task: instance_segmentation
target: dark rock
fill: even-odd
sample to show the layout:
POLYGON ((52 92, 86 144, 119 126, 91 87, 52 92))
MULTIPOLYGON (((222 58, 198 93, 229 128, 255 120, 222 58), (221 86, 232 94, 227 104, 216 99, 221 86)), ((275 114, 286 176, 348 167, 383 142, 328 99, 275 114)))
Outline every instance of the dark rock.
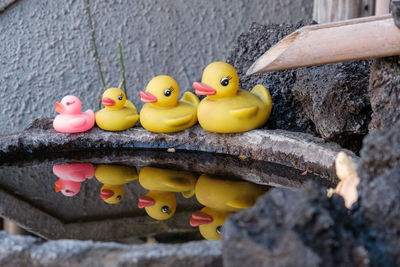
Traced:
POLYGON ((327 141, 333 141, 356 152, 360 150, 362 138, 368 133, 368 126, 371 111, 367 91, 370 66, 370 61, 359 61, 347 63, 331 64, 330 65, 271 72, 246 76, 246 72, 253 62, 284 37, 301 27, 316 23, 312 21, 301 21, 295 25, 287 24, 272 24, 265 26, 254 24, 250 27, 249 31, 241 34, 226 61, 235 67, 239 75, 241 88, 250 90, 257 84, 263 84, 269 89, 273 100, 273 108, 271 116, 266 125, 268 129, 283 129, 293 131, 300 131, 320 135, 327 141))
POLYGON ((237 213, 230 217, 224 225, 223 248, 223 262, 228 266, 356 266, 366 266, 369 261, 367 251, 358 241, 353 233, 351 217, 344 206, 343 199, 335 194, 333 198, 328 199, 325 192, 312 186, 307 191, 293 191, 285 189, 273 189, 259 200, 255 207, 237 213))
POLYGON ((289 70, 246 76, 247 69, 253 64, 255 59, 259 57, 271 47, 286 36, 302 26, 316 23, 311 20, 305 20, 295 24, 270 24, 266 26, 257 24, 253 24, 248 31, 241 34, 238 38, 227 58, 227 62, 233 65, 238 73, 240 81, 240 88, 247 90, 251 90, 256 84, 262 84, 266 86, 270 92, 273 100, 273 107, 271 115, 267 123, 266 127, 270 129, 281 129, 306 132, 315 133, 314 126, 311 120, 305 117, 299 104, 293 96, 291 89, 296 80, 297 74, 297 70, 289 70))
POLYGON ((372 262, 379 262, 383 266, 400 266, 400 220, 400 168, 395 168, 369 182, 363 181, 363 188, 360 192, 361 205, 360 209, 365 225, 367 225, 369 230, 368 233, 373 242, 369 242, 367 249, 375 252, 370 254, 374 257, 372 262))
POLYGON ((358 188, 360 193, 360 213, 362 218, 369 229, 369 234, 371 241, 368 249, 376 251, 374 261, 379 262, 387 266, 400 266, 400 239, 398 238, 400 231, 400 224, 399 220, 400 216, 400 123, 398 123, 388 130, 378 130, 366 137, 361 152, 361 159, 358 168, 358 173, 360 177, 360 184, 358 188))
POLYGON ((400 59, 399 55, 394 57, 380 58, 375 60, 372 66, 368 91, 371 103, 373 113, 372 114, 372 119, 369 126, 369 130, 378 129, 389 129, 395 122, 399 121, 400 117, 400 59))
POLYGON ((209 241, 191 242, 183 244, 171 245, 157 244, 135 245, 125 245, 114 243, 106 243, 87 241, 65 240, 42 242, 38 239, 30 237, 10 235, 0 230, 0 265, 3 266, 194 266, 222 266, 221 255, 221 242, 209 241))
POLYGON ((367 186, 371 181, 387 172, 391 169, 396 168, 400 168, 400 121, 390 129, 377 131, 374 132, 365 137, 362 150, 360 151, 361 159, 358 168, 358 173, 361 179, 361 183, 360 186, 367 186))
POLYGON ((359 151, 362 143, 362 139, 368 132, 368 125, 370 121, 371 112, 371 108, 367 91, 370 68, 370 61, 355 61, 345 63, 331 64, 320 66, 306 68, 302 68, 297 71, 297 78, 293 88, 293 93, 295 97, 301 104, 305 116, 315 124, 316 131, 323 138, 328 141, 333 141, 353 151, 359 151))

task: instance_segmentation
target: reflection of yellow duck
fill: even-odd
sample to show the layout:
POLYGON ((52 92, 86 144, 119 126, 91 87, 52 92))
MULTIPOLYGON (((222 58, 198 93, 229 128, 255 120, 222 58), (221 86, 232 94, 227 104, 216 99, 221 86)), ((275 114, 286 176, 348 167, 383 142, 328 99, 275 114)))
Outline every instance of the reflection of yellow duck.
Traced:
POLYGON ((214 62, 205 67, 202 77, 202 83, 194 82, 193 85, 196 90, 196 94, 208 96, 200 102, 197 115, 201 127, 209 131, 223 133, 227 133, 247 131, 258 127, 264 124, 267 120, 271 112, 272 106, 272 99, 267 89, 262 85, 257 85, 249 92, 239 88, 239 79, 236 70, 230 65, 224 62, 214 62))
POLYGON ((232 213, 253 206, 258 198, 267 191, 266 187, 243 181, 239 181, 221 180, 208 175, 203 174, 198 178, 195 189, 195 192, 197 200, 206 207, 199 212, 193 213, 190 223, 193 227, 199 226, 200 233, 207 239, 212 240, 220 239, 220 235, 222 231, 222 226, 226 218, 232 213))
POLYGON ((124 189, 123 185, 132 181, 138 178, 136 170, 134 167, 114 165, 98 165, 95 171, 95 175, 97 180, 104 184, 101 190, 100 196, 106 203, 111 204, 115 204, 120 202, 124 197, 124 189))
POLYGON ((153 132, 159 132, 164 133, 181 131, 194 125, 197 121, 197 107, 199 103, 199 99, 192 93, 186 91, 184 95, 178 102, 179 91, 179 87, 176 81, 172 77, 165 75, 161 75, 152 79, 148 84, 145 92, 140 92, 141 100, 145 103, 140 113, 140 118, 142 126, 146 129, 153 132))
POLYGON ((126 95, 121 89, 117 88, 108 88, 104 93, 102 98, 102 102, 105 107, 99 111, 95 114, 96 123, 101 129, 111 131, 119 131, 128 129, 135 125, 139 118, 139 115, 136 108, 133 103, 126 99, 126 95))
POLYGON ((236 211, 248 208, 254 205, 259 196, 266 192, 266 187, 258 185, 249 182, 241 181, 221 180, 208 175, 202 174, 196 182, 195 192, 197 200, 203 205, 215 209, 229 211, 236 211))
POLYGON ((232 212, 213 209, 208 207, 204 207, 201 211, 193 213, 190 220, 190 224, 193 228, 198 226, 201 234, 205 239, 210 240, 220 240, 223 229, 223 225, 226 219, 232 212))
POLYGON ((149 216, 158 220, 164 220, 172 217, 176 209, 176 200, 174 192, 181 192, 184 197, 188 198, 194 196, 194 189, 196 182, 196 176, 190 172, 150 167, 144 167, 140 170, 139 177, 139 182, 142 186, 151 191, 144 197, 140 198, 138 206, 145 209, 149 216))
POLYGON ((150 191, 146 196, 139 199, 138 208, 144 208, 149 216, 157 220, 165 220, 171 218, 174 214, 176 210, 176 201, 175 194, 171 192, 154 191, 150 191))

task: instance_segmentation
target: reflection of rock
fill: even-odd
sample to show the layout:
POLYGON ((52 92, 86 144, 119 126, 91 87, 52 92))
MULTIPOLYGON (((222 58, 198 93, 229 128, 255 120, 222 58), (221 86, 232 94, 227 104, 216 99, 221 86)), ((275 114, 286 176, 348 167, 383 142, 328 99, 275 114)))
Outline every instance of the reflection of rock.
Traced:
POLYGON ((371 122, 369 126, 369 130, 378 129, 389 129, 395 122, 400 120, 400 108, 399 110, 400 102, 400 56, 390 57, 376 59, 371 68, 371 76, 368 91, 371 103, 373 113, 371 122))
POLYGON ((245 74, 247 70, 254 61, 271 47, 288 34, 301 27, 312 23, 312 21, 302 21, 294 25, 286 24, 272 24, 265 26, 253 24, 247 32, 241 34, 227 59, 237 70, 240 78, 241 88, 249 90, 257 83, 263 84, 270 90, 273 100, 273 108, 271 116, 267 123, 267 127, 271 129, 281 129, 307 132, 321 135, 325 140, 334 141, 357 152, 361 145, 362 137, 367 133, 371 110, 367 93, 370 64, 369 61, 360 61, 297 69, 271 72, 247 76, 245 74))
POLYGON ((370 119, 371 109, 367 92, 370 66, 370 61, 353 61, 355 62, 338 63, 299 69, 297 72, 297 77, 293 89, 293 94, 303 108, 304 116, 310 120, 315 124, 316 132, 326 140, 337 142, 343 146, 357 152, 361 147, 362 138, 368 133, 368 126, 370 119))
POLYGON ((0 230, 0 266, 24 266, 28 264, 31 266, 216 266, 222 266, 221 255, 221 246, 219 242, 204 241, 170 245, 160 244, 132 245, 125 245, 113 243, 99 243, 88 241, 65 240, 42 242, 38 239, 31 237, 10 235, 0 230))
POLYGON ((225 224, 223 240, 223 262, 228 266, 337 266, 339 262, 343 266, 362 266, 364 262, 368 260, 365 255, 365 248, 357 243, 355 237, 349 229, 350 219, 340 197, 336 195, 330 199, 326 198, 324 191, 312 187, 305 191, 293 191, 285 189, 274 189, 259 199, 255 207, 237 213, 228 218, 225 224))

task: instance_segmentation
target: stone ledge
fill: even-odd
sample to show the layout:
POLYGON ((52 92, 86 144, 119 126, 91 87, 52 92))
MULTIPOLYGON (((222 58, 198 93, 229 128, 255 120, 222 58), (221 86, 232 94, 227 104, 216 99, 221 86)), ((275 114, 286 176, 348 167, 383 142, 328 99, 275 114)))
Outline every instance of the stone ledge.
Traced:
POLYGON ((0 230, 0 265, 5 266, 85 266, 222 266, 221 251, 221 242, 217 241, 201 241, 170 245, 166 244, 126 245, 114 243, 107 243, 87 241, 65 240, 51 241, 43 242, 39 239, 27 236, 18 236, 12 235, 0 230))
POLYGON ((353 153, 333 143, 327 143, 321 139, 308 134, 281 130, 270 130, 258 129, 242 133, 228 134, 222 134, 207 132, 198 125, 184 131, 172 134, 152 133, 140 127, 136 127, 120 132, 108 132, 95 127, 88 132, 77 134, 69 134, 57 133, 51 126, 52 119, 38 119, 31 126, 21 133, 0 136, 0 163, 5 162, 13 158, 21 158, 21 154, 68 151, 74 151, 86 149, 157 149, 166 150, 173 147, 177 150, 196 151, 226 154, 236 156, 243 155, 251 159, 268 161, 301 170, 305 170, 324 177, 336 177, 334 166, 335 155, 340 151, 344 151, 358 162, 358 157, 353 153))

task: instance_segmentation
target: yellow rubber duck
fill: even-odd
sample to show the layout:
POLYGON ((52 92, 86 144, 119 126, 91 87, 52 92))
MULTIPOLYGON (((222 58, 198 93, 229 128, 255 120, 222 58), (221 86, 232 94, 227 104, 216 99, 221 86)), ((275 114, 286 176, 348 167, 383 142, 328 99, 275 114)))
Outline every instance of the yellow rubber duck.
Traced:
POLYGON ((174 215, 176 208, 176 198, 174 192, 181 192, 185 198, 189 198, 193 196, 197 177, 193 173, 168 169, 149 167, 143 167, 139 173, 139 182, 141 186, 151 191, 145 197, 139 198, 139 208, 144 208, 150 217, 159 220, 165 220, 172 217, 174 215))
POLYGON ((221 238, 222 229, 225 219, 231 214, 237 211, 253 206, 258 198, 268 190, 267 187, 243 181, 222 180, 215 177, 204 174, 198 178, 195 188, 195 192, 197 200, 206 207, 199 212, 193 213, 189 224, 194 227, 199 226, 200 233, 205 238, 209 240, 217 240, 221 238))
POLYGON ((142 126, 149 131, 161 133, 167 133, 180 131, 188 128, 194 125, 197 121, 197 108, 200 100, 192 93, 186 91, 184 95, 178 102, 179 91, 179 87, 176 81, 172 77, 165 75, 161 75, 153 78, 148 84, 145 92, 140 92, 141 97, 141 101, 145 103, 140 113, 140 118, 142 126))
POLYGON ((227 217, 232 214, 232 212, 213 209, 208 207, 204 207, 201 211, 193 213, 189 223, 193 227, 199 227, 200 234, 207 240, 217 240, 221 239, 223 229, 223 225, 227 217))
POLYGON ((239 79, 236 71, 230 64, 223 62, 213 62, 204 69, 201 82, 194 82, 193 85, 198 95, 208 95, 199 104, 197 115, 201 127, 208 131, 222 133, 228 133, 241 132, 251 130, 261 126, 267 122, 272 109, 272 101, 269 91, 262 85, 257 85, 249 92, 239 88, 239 79))
POLYGON ((176 210, 176 200, 174 192, 151 191, 145 196, 140 198, 139 199, 138 208, 145 208, 148 215, 154 219, 159 220, 165 220, 171 218, 174 214, 176 210))
POLYGON ((120 131, 125 130, 134 126, 137 122, 139 118, 139 115, 136 108, 133 103, 126 99, 126 95, 121 89, 117 88, 108 88, 104 93, 102 99, 102 103, 106 107, 95 113, 96 124, 103 130, 112 131, 120 131))
POLYGON ((128 183, 138 178, 137 172, 135 168, 130 166, 110 165, 104 165, 102 164, 97 166, 95 172, 95 176, 97 180, 104 184, 100 191, 100 195, 103 200, 104 201, 109 204, 116 204, 120 202, 124 197, 124 189, 123 185, 128 183))

